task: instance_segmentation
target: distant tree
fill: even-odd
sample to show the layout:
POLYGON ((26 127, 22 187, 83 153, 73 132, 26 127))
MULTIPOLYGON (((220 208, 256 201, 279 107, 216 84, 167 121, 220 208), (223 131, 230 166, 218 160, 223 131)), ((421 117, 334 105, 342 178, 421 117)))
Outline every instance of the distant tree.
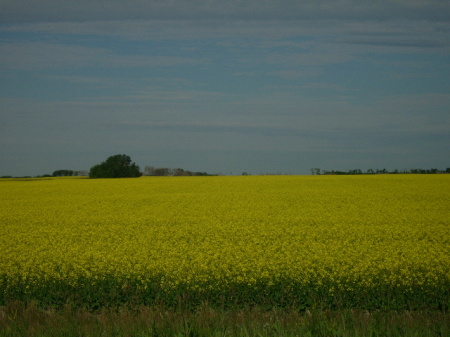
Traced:
POLYGON ((318 168, 311 168, 311 174, 314 175, 320 175, 320 169, 318 168))
POLYGON ((156 168, 152 166, 145 166, 143 174, 147 176, 213 176, 218 174, 209 174, 206 172, 194 172, 187 170, 186 170, 179 168, 170 168, 164 167, 160 168, 156 168))
POLYGON ((167 176, 172 175, 171 169, 167 168, 156 168, 154 172, 154 175, 157 176, 167 176))
POLYGON ((152 166, 145 166, 144 171, 144 175, 149 176, 154 176, 155 174, 155 168, 152 166))
POLYGON ((57 170, 55 171, 54 171, 52 175, 53 177, 64 176, 72 176, 74 175, 74 171, 70 170, 57 170))
POLYGON ((178 168, 171 170, 173 171, 173 175, 176 176, 192 176, 193 174, 192 172, 185 170, 184 170, 180 168, 178 168))
POLYGON ((211 176, 211 174, 209 174, 206 172, 195 172, 191 175, 198 176, 211 176))
POLYGON ((89 176, 91 178, 114 178, 137 177, 141 177, 139 166, 132 162, 130 157, 126 155, 122 154, 112 156, 108 157, 105 161, 100 164, 95 165, 90 169, 89 176))

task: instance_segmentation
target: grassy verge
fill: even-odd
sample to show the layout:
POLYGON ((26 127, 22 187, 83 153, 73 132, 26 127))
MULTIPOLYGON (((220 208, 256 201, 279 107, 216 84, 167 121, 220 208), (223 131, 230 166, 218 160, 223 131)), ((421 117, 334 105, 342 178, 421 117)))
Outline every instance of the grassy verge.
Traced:
POLYGON ((68 305, 58 309, 45 309, 33 303, 25 304, 16 300, 0 307, 0 336, 10 337, 29 336, 138 336, 142 337, 147 336, 356 336, 360 337, 369 336, 448 336, 450 332, 448 312, 421 310, 412 311, 378 310, 372 311, 351 309, 333 310, 304 310, 300 311, 295 308, 268 308, 254 307, 221 309, 204 303, 195 310, 177 309, 160 306, 145 306, 106 308, 94 312, 80 308, 76 309, 68 305))

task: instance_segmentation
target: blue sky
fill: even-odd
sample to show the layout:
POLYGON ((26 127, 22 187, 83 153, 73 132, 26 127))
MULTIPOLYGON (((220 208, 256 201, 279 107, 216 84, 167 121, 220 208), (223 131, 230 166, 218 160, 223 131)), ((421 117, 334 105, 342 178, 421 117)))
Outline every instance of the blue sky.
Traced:
POLYGON ((127 154, 140 166, 168 167, 222 174, 260 173, 309 174, 313 166, 324 170, 440 168, 450 167, 450 7, 449 1, 429 0, 366 1, 362 0, 274 1, 179 1, 111 1, 3 0, 0 4, 0 175, 39 175, 61 169, 85 170, 115 154, 127 154))

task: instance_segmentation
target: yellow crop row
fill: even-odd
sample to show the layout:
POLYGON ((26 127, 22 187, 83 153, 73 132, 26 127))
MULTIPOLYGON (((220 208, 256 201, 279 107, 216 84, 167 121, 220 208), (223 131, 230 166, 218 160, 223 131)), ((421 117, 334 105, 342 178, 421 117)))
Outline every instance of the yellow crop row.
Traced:
POLYGON ((63 284, 76 289, 87 282, 93 287, 105 280, 119 280, 123 291, 130 284, 142 294, 155 289, 154 281, 158 280, 158 289, 165 292, 180 288, 195 292, 211 292, 238 287, 257 292, 281 284, 287 289, 301 289, 329 294, 363 292, 374 294, 381 289, 431 297, 448 296, 450 280, 450 175, 376 175, 372 176, 260 176, 226 177, 145 177, 134 179, 96 179, 70 178, 40 179, 29 181, 0 179, 0 290, 4 299, 36 295, 36 288, 50 293, 52 288, 63 284))

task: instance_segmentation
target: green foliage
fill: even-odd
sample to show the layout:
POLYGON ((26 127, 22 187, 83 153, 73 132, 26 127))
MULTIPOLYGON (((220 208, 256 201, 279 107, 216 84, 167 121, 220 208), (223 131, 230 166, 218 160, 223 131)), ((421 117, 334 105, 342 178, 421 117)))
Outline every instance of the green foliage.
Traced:
POLYGON ((117 178, 136 177, 140 177, 141 175, 139 166, 132 162, 130 157, 126 155, 122 154, 117 154, 119 155, 110 156, 103 162, 94 166, 90 169, 89 176, 91 178, 117 178))
POLYGON ((53 172, 52 176, 56 177, 59 176, 71 176, 75 175, 73 170, 57 170, 53 172))
POLYGON ((212 280, 201 283, 195 290, 185 283, 181 283, 169 290, 163 288, 164 278, 156 275, 144 283, 141 279, 132 276, 118 277, 104 275, 95 278, 80 277, 69 284, 63 280, 50 278, 44 283, 27 277, 14 285, 9 284, 7 276, 0 277, 0 306, 10 302, 35 303, 44 308, 60 308, 68 303, 74 308, 82 308, 95 311, 104 308, 123 306, 148 306, 163 305, 170 309, 183 308, 195 311, 202 303, 208 303, 211 308, 240 309, 248 307, 275 308, 295 308, 300 311, 311 310, 342 310, 346 309, 359 310, 424 310, 448 312, 450 294, 447 282, 438 288, 412 288, 379 286, 369 290, 361 288, 329 292, 334 283, 324 284, 320 287, 316 284, 301 285, 283 278, 271 285, 260 282, 254 285, 236 282, 220 287, 212 280))

